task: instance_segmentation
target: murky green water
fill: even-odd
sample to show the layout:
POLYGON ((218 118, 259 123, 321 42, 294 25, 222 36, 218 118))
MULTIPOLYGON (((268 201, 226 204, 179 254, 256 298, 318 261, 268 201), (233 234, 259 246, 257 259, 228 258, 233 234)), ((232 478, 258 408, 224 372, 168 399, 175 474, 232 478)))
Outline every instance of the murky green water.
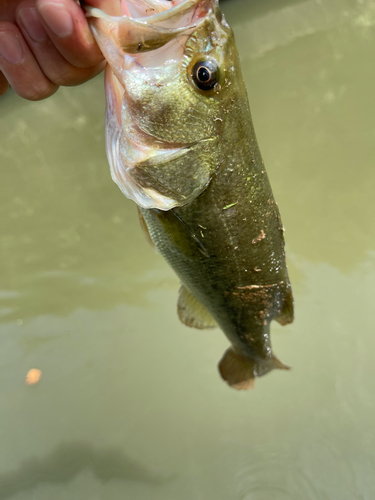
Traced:
POLYGON ((288 263, 296 301, 296 323, 284 328, 272 325, 274 352, 294 369, 290 373, 274 372, 258 381, 254 391, 242 394, 228 388, 220 379, 215 366, 229 343, 219 331, 194 331, 180 324, 176 315, 177 279, 162 259, 151 251, 139 228, 134 204, 126 200, 111 180, 104 152, 104 100, 101 77, 80 88, 66 89, 40 104, 23 101, 9 92, 0 102, 0 499, 34 500, 372 500, 375 496, 375 373, 374 362, 375 338, 373 306, 375 295, 375 92, 375 3, 370 0, 228 0, 222 5, 236 33, 258 138, 286 229, 288 263), (26 386, 25 375, 34 366, 44 373, 38 386, 26 386))

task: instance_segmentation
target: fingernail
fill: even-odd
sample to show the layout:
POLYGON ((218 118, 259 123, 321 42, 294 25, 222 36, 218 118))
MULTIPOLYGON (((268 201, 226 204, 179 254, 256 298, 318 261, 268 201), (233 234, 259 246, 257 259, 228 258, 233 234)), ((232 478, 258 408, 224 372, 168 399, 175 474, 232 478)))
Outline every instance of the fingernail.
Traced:
POLYGON ((39 18, 35 8, 29 7, 31 8, 24 8, 19 11, 18 15, 20 19, 23 26, 29 35, 31 39, 37 42, 42 42, 48 39, 48 35, 41 22, 39 18))
POLYGON ((14 65, 20 64, 23 60, 24 55, 22 46, 16 34, 10 31, 2 31, 0 34, 0 57, 9 63, 14 65))
POLYGON ((73 22, 72 18, 70 14, 67 10, 64 4, 60 3, 50 2, 41 4, 39 8, 39 12, 45 22, 54 34, 60 38, 68 37, 73 31, 73 22))

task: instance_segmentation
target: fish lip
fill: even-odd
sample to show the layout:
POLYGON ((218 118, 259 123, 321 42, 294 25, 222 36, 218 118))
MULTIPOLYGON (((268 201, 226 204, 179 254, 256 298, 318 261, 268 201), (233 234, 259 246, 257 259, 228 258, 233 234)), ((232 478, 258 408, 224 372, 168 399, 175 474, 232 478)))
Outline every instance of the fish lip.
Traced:
MULTIPOLYGON (((173 16, 165 17, 162 19, 151 19, 152 22, 150 22, 150 18, 161 16, 161 14, 157 14, 153 16, 147 16, 134 18, 126 15, 120 16, 113 16, 106 13, 103 10, 89 6, 85 6, 86 17, 101 18, 114 23, 119 22, 125 18, 131 20, 135 23, 142 25, 156 26, 160 31, 169 30, 167 27, 157 26, 157 22, 158 23, 169 20, 177 14, 175 12, 173 16)), ((198 23, 194 23, 176 29, 175 31, 187 30, 193 28, 197 27, 198 23)), ((169 12, 170 12, 178 7, 173 7, 169 12)))
MULTIPOLYGON (((207 10, 207 14, 213 7, 213 0, 185 0, 179 4, 161 12, 148 16, 134 17, 124 14, 121 16, 111 16, 101 9, 88 5, 85 1, 81 1, 81 4, 86 13, 86 17, 103 17, 114 21, 118 21, 125 17, 143 23, 143 24, 156 25, 163 22, 169 21, 173 18, 197 6, 201 3, 211 4, 210 8, 207 10)), ((195 27, 195 25, 191 25, 188 27, 195 27)))
POLYGON ((168 21, 172 18, 184 11, 198 5, 203 0, 185 0, 185 1, 169 9, 159 13, 149 16, 145 16, 141 18, 135 18, 138 19, 144 19, 147 24, 156 24, 162 22, 168 21))

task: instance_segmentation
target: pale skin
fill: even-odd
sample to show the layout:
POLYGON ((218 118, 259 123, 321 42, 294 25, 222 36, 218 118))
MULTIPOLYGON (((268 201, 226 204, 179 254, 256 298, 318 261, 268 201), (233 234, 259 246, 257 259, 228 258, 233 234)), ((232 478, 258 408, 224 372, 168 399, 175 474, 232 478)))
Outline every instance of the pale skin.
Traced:
MULTIPOLYGON (((84 12, 76 0, 0 0, 0 95, 4 94, 10 85, 17 94, 25 99, 37 101, 53 95, 60 86, 74 86, 84 83, 101 72, 105 64, 103 57, 90 31, 84 12)), ((119 3, 119 0, 87 0, 87 4, 96 7, 110 6, 119 3)))

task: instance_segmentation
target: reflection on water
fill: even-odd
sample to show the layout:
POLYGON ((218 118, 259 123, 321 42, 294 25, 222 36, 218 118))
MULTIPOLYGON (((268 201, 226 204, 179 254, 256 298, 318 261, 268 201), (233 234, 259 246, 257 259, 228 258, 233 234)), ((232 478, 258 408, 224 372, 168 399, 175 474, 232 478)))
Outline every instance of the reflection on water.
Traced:
POLYGON ((45 483, 67 483, 87 468, 99 481, 106 482, 116 479, 124 481, 134 481, 157 485, 163 481, 127 459, 120 451, 108 449, 96 450, 83 443, 71 443, 60 446, 44 459, 35 458, 22 462, 19 470, 13 471, 0 477, 0 499, 6 499, 21 491, 31 492, 37 485, 45 483))
POLYGON ((136 210, 111 181, 105 156, 103 127, 104 99, 101 77, 80 88, 63 89, 47 101, 29 104, 10 93, 0 99, 0 499, 24 500, 119 499, 311 500, 373 500, 375 493, 374 465, 375 373, 371 354, 375 347, 372 309, 375 295, 374 183, 375 105, 375 9, 371 0, 227 0, 222 6, 236 32, 258 138, 287 231, 288 262, 296 299, 297 321, 286 329, 273 325, 273 342, 279 357, 294 367, 290 373, 275 373, 258 381, 254 392, 240 395, 221 382, 215 367, 228 344, 222 333, 194 331, 180 324, 176 315, 177 279, 161 258, 150 249, 138 225, 136 210), (30 368, 42 369, 43 378, 36 387, 25 386, 24 378, 30 368))

